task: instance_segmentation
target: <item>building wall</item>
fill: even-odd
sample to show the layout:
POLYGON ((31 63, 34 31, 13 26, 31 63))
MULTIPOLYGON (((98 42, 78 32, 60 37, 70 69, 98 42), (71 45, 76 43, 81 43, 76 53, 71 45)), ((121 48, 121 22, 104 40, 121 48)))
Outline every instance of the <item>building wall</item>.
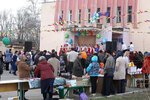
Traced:
MULTIPOLYGON (((150 41, 149 43, 150 38, 150 34, 144 33, 143 32, 150 32, 150 23, 148 22, 145 23, 137 24, 137 28, 133 28, 132 26, 127 26, 131 28, 130 33, 130 41, 131 41, 135 44, 135 48, 136 50, 140 50, 144 52, 145 51, 150 51, 150 45, 149 47, 150 41), (138 33, 138 32, 142 32, 142 33, 138 33), (133 32, 135 33, 132 33, 133 32)), ((150 5, 150 0, 138 0, 137 12, 138 11, 143 11, 150 10, 149 3, 150 5)), ((137 14, 137 22, 144 22, 142 21, 149 20, 150 18, 150 14, 149 12, 147 13, 137 14)))
MULTIPOLYGON (((149 8, 150 0, 57 0, 56 4, 54 3, 47 3, 43 4, 42 9, 42 26, 50 24, 53 24, 54 22, 58 22, 59 19, 58 18, 61 10, 65 11, 64 12, 64 20, 68 20, 68 15, 69 9, 72 10, 73 10, 73 21, 79 20, 78 19, 78 9, 81 9, 81 20, 82 18, 81 24, 76 23, 76 25, 81 26, 87 25, 87 26, 91 24, 87 24, 87 20, 83 20, 83 19, 87 19, 87 9, 90 8, 91 10, 91 16, 93 15, 97 8, 101 8, 101 11, 99 12, 106 12, 106 8, 109 7, 111 7, 110 15, 114 17, 117 13, 117 6, 121 6, 121 11, 122 11, 121 15, 127 14, 128 12, 128 6, 132 6, 132 11, 135 12, 142 10, 140 11, 150 10, 149 8), (51 6, 54 6, 52 9, 51 6)), ((105 29, 107 30, 112 28, 126 28, 130 29, 126 31, 126 30, 122 33, 123 35, 124 41, 128 46, 129 44, 129 42, 133 42, 135 46, 135 50, 146 51, 150 51, 149 41, 150 39, 150 34, 137 33, 140 32, 150 32, 150 23, 146 23, 136 24, 139 22, 146 20, 150 18, 150 13, 143 13, 141 14, 132 14, 132 19, 133 17, 132 24, 130 25, 127 24, 127 17, 129 16, 124 16, 121 18, 122 22, 118 24, 117 22, 116 24, 116 19, 112 19, 111 17, 110 23, 106 23, 106 17, 103 16, 102 19, 103 18, 100 22, 101 24, 109 26, 109 25, 111 26, 105 29)), ((49 50, 53 48, 56 49, 60 48, 60 45, 63 45, 69 39, 64 39, 64 36, 65 32, 42 32, 41 35, 40 49, 42 50, 47 49, 49 50), (55 41, 58 40, 60 41, 55 41)), ((112 39, 112 32, 108 32, 106 33, 101 33, 103 37, 103 35, 110 40, 112 39)), ((98 43, 102 40, 100 39, 96 39, 97 43, 98 43)), ((69 37, 72 38, 74 41, 74 36, 73 34, 69 37)), ((49 27, 45 27, 45 29, 50 29, 49 27)), ((96 23, 92 24, 90 25, 96 25, 96 23)), ((53 29, 56 27, 50 27, 53 29)))
POLYGON ((41 24, 42 28, 41 26, 40 42, 40 50, 46 50, 51 51, 52 49, 56 49, 58 51, 62 44, 64 44, 64 32, 48 32, 43 30, 49 30, 53 29, 52 30, 56 28, 53 26, 52 26, 51 27, 47 25, 51 25, 53 24, 56 19, 54 19, 55 17, 54 18, 55 14, 55 9, 56 11, 58 10, 54 8, 56 8, 56 3, 54 2, 50 3, 43 3, 42 5, 41 20, 41 24))

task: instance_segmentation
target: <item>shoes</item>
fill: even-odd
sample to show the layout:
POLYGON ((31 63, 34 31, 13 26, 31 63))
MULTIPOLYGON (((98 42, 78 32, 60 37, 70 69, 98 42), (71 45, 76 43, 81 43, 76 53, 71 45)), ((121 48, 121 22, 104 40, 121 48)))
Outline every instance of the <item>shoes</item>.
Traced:
POLYGON ((93 96, 93 97, 97 95, 94 93, 89 96, 93 96))
POLYGON ((9 71, 9 74, 11 74, 11 71, 9 71))
POLYGON ((0 97, 1 99, 1 94, 0 97))
POLYGON ((24 98, 24 100, 30 100, 25 98, 24 98))
POLYGON ((93 97, 97 95, 96 94, 92 94, 93 97))
POLYGON ((58 95, 58 92, 56 91, 52 94, 54 95, 58 95))
POLYGON ((18 75, 14 72, 13 71, 13 75, 17 76, 18 75))

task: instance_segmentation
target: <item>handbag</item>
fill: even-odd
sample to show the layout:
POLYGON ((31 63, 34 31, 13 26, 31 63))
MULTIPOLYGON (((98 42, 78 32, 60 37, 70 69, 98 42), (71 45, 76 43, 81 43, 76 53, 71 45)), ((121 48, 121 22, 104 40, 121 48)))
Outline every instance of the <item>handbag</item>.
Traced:
POLYGON ((113 77, 114 75, 114 69, 113 68, 110 68, 106 69, 107 76, 109 77, 113 77))

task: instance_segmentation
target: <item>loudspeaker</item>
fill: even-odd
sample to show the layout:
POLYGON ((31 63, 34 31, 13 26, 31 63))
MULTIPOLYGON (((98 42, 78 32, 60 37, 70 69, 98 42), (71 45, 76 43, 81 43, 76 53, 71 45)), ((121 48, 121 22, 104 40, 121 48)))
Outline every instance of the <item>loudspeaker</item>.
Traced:
POLYGON ((31 51, 32 49, 32 42, 30 41, 26 41, 24 47, 25 47, 24 51, 27 52, 31 51))
POLYGON ((106 43, 106 51, 109 50, 113 53, 115 51, 117 51, 117 41, 112 41, 114 42, 109 41, 107 42, 106 43))

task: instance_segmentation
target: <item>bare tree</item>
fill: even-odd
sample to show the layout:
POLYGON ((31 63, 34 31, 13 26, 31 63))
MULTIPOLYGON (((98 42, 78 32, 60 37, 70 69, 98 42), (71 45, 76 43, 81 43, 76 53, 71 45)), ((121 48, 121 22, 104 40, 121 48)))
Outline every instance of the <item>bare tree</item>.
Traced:
MULTIPOLYGON (((26 41, 32 41, 35 45, 36 49, 39 49, 39 46, 40 42, 39 44, 40 38, 38 37, 40 37, 39 33, 40 29, 40 11, 38 3, 39 3, 38 0, 27 0, 28 4, 27 6, 17 10, 17 11, 16 15, 11 13, 11 11, 4 11, 1 13, 0 14, 0 31, 1 33, 5 32, 10 39, 12 39, 12 41, 18 41, 23 44, 26 41), (14 35, 14 31, 11 30, 16 29, 15 33, 20 33, 16 35, 18 36, 16 38, 14 35)), ((2 33, 1 36, 2 38, 2 33)))

